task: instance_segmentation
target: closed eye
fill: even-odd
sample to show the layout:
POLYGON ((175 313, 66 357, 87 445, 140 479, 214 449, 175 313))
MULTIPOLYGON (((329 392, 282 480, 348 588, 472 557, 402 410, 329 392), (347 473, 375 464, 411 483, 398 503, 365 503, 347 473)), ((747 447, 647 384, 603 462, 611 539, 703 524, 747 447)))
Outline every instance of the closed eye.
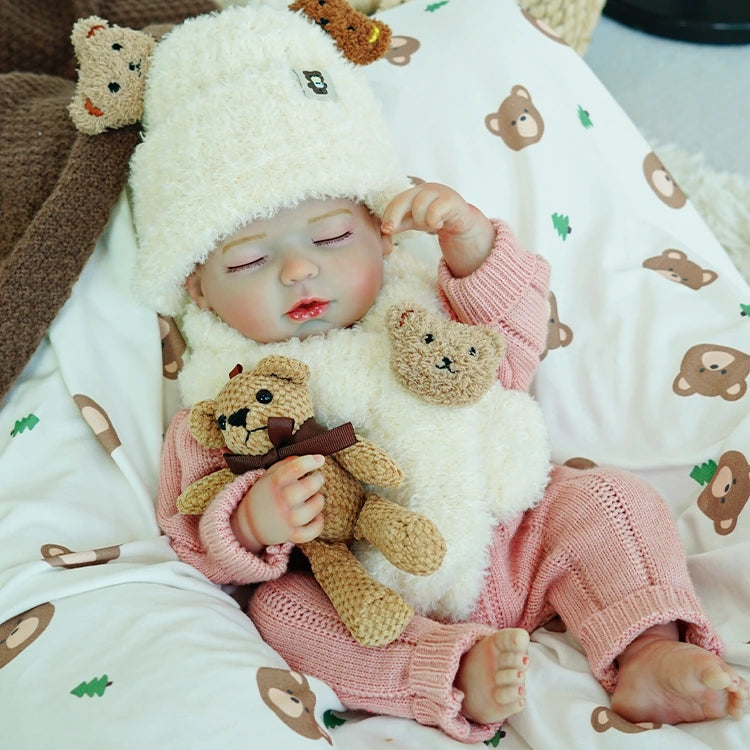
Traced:
POLYGON ((263 266, 267 261, 267 256, 264 256, 257 259, 234 266, 227 266, 225 270, 229 273, 233 273, 245 270, 255 270, 263 266))
POLYGON ((337 243, 342 242, 352 236, 352 231, 347 231, 342 234, 334 237, 319 239, 321 240, 314 240, 313 244, 317 247, 332 245, 337 243))

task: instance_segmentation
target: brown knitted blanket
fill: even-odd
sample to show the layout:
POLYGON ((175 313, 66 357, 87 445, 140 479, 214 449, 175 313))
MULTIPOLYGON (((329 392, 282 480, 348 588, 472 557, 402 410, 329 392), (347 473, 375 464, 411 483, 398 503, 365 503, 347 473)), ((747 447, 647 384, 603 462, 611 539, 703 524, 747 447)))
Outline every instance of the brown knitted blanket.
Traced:
POLYGON ((96 14, 117 25, 141 29, 150 24, 177 23, 189 16, 217 9, 211 0, 0 0, 0 402, 33 354, 65 301, 87 260, 126 181, 128 160, 140 137, 137 125, 93 137, 76 132, 66 110, 74 89, 76 63, 69 34, 76 19, 96 14))

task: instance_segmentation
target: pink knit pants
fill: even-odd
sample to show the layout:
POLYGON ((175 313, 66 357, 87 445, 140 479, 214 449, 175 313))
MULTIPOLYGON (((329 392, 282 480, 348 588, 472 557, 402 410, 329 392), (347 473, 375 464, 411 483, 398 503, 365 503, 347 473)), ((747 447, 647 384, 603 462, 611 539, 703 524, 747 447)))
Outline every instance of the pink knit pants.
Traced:
POLYGON ((616 684, 616 658, 635 637, 653 625, 673 621, 684 622, 684 639, 720 654, 722 647, 695 593, 687 572, 685 554, 666 504, 648 485, 629 473, 611 470, 554 468, 543 500, 532 510, 495 531, 487 580, 469 623, 441 623, 415 615, 403 635, 387 646, 371 650, 354 642, 311 576, 293 573, 260 586, 250 603, 250 614, 263 638, 285 658, 292 668, 328 682, 347 707, 412 718, 424 724, 438 726, 455 738, 469 743, 492 737, 496 727, 471 724, 460 715, 461 693, 452 687, 462 654, 493 629, 518 626, 532 631, 557 613, 585 648, 593 674, 611 692, 616 684))

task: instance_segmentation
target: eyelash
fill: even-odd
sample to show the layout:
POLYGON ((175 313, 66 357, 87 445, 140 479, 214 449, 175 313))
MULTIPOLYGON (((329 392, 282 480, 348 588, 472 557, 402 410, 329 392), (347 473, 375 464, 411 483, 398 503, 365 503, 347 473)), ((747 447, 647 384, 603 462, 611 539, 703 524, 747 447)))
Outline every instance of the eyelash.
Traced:
POLYGON ((335 244, 343 241, 347 239, 352 235, 352 231, 347 231, 342 234, 338 236, 315 241, 312 243, 316 246, 326 246, 335 244))
POLYGON ((228 266, 226 270, 228 273, 232 273, 248 269, 258 268, 264 264, 267 258, 264 256, 253 261, 236 266, 228 266))
MULTIPOLYGON (((335 237, 321 239, 313 242, 316 247, 321 247, 333 245, 348 239, 352 235, 352 231, 347 231, 335 237)), ((228 266, 226 270, 228 273, 232 273, 249 269, 257 268, 263 265, 266 260, 265 256, 256 260, 235 266, 228 266)))

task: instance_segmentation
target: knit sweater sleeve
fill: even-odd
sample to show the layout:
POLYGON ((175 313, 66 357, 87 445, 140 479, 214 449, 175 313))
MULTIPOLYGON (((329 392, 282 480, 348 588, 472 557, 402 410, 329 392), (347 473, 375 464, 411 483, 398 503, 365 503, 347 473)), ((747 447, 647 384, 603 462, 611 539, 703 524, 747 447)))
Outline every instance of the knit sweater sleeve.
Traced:
POLYGON ((177 413, 170 424, 165 439, 157 504, 157 520, 163 532, 170 538, 171 544, 179 557, 196 568, 213 582, 219 584, 249 584, 277 578, 286 571, 291 544, 269 546, 259 555, 253 554, 240 545, 231 530, 230 521, 232 513, 248 490, 261 475, 261 471, 248 472, 238 477, 218 493, 202 516, 185 515, 178 511, 176 501, 181 492, 196 480, 225 466, 221 450, 206 449, 193 438, 188 425, 188 410, 184 409, 177 413))
POLYGON ((491 254, 481 266, 467 277, 457 278, 452 275, 445 261, 441 259, 438 271, 439 290, 449 313, 456 319, 466 323, 490 325, 500 331, 505 339, 506 353, 498 372, 498 377, 504 387, 526 391, 530 385, 546 346, 549 315, 549 289, 550 267, 546 260, 521 246, 509 226, 500 220, 492 220, 497 235, 491 254))

